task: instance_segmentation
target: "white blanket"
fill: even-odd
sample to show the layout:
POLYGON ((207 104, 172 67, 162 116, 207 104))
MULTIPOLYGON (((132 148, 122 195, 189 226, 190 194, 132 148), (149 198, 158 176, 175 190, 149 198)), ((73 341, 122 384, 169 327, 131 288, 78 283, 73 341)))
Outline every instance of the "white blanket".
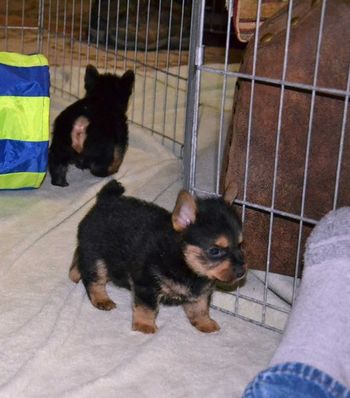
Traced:
MULTIPOLYGON (((52 187, 48 177, 40 189, 29 191, 0 191, 0 398, 75 397, 121 398, 240 397, 245 386, 256 373, 266 366, 279 340, 281 335, 212 309, 212 315, 222 327, 220 331, 210 335, 201 333, 191 326, 180 307, 161 307, 157 322, 159 329, 154 336, 131 331, 131 302, 129 292, 109 285, 109 293, 117 305, 117 309, 110 312, 99 311, 91 305, 82 284, 75 285, 68 278, 68 271, 75 246, 78 223, 94 203, 95 194, 109 179, 94 178, 88 171, 82 171, 72 167, 68 175, 69 188, 52 187)), ((128 193, 172 207, 176 198, 176 193, 181 184, 181 163, 173 154, 145 132, 131 125, 130 146, 121 169, 115 177, 124 184, 128 193)))

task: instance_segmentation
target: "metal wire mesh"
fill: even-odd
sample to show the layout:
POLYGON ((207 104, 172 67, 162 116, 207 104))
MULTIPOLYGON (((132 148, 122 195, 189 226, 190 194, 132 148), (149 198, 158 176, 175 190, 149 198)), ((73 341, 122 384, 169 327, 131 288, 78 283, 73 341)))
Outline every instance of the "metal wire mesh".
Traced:
POLYGON ((130 107, 130 118, 132 122, 159 136, 162 142, 168 144, 180 157, 183 144, 184 116, 167 112, 170 103, 175 110, 180 108, 179 104, 186 100, 187 78, 180 70, 188 61, 188 48, 191 5, 184 0, 165 0, 161 1, 147 0, 18 0, 13 1, 3 0, 0 23, 1 50, 28 53, 41 52, 48 57, 50 63, 52 94, 76 98, 81 97, 82 93, 81 83, 86 63, 91 63, 98 67, 100 71, 121 72, 132 68, 142 83, 138 85, 130 107), (142 104, 141 112, 135 112, 135 100, 142 104), (156 120, 154 116, 158 112, 163 114, 162 121, 156 120))
MULTIPOLYGON (((274 220, 279 217, 295 221, 299 224, 298 231, 294 276, 286 288, 289 290, 287 302, 293 305, 298 285, 303 252, 302 238, 305 226, 313 226, 318 221, 307 216, 305 212, 306 195, 308 183, 308 173, 310 165, 310 151, 313 134, 317 134, 313 129, 316 95, 332 96, 344 100, 344 107, 337 159, 337 167, 333 193, 333 203, 329 210, 338 206, 339 189, 346 129, 349 94, 349 72, 346 89, 323 87, 318 84, 318 76, 325 17, 327 10, 327 0, 322 1, 317 42, 316 58, 312 83, 288 81, 286 77, 289 57, 289 48, 294 2, 290 0, 287 5, 288 9, 287 20, 285 30, 285 46, 284 50, 282 74, 280 79, 276 79, 266 76, 259 76, 256 71, 256 67, 259 55, 258 51, 260 24, 263 2, 259 0, 257 4, 256 17, 257 21, 254 42, 252 72, 248 74, 229 70, 229 55, 230 49, 229 42, 226 43, 226 54, 224 63, 218 67, 206 64, 203 45, 204 1, 200 4, 195 12, 195 20, 192 28, 195 33, 192 38, 190 60, 193 64, 194 73, 189 75, 189 88, 188 115, 186 129, 189 133, 185 142, 185 185, 190 189, 199 194, 220 194, 220 177, 222 170, 223 154, 222 147, 226 131, 222 129, 224 116, 224 102, 227 97, 227 79, 239 79, 251 82, 250 87, 249 117, 247 127, 247 137, 246 160, 244 170, 244 189, 242 199, 235 201, 236 205, 241 208, 242 220, 244 226, 247 210, 266 213, 269 217, 269 226, 266 261, 262 278, 264 286, 262 292, 257 295, 246 294, 245 286, 229 293, 232 297, 232 301, 228 301, 224 306, 219 304, 216 308, 274 330, 281 330, 290 310, 285 304, 285 294, 282 295, 280 304, 276 305, 272 303, 271 291, 274 285, 271 281, 271 272, 270 268, 272 243, 277 237, 274 231, 274 220), (301 177, 302 183, 302 192, 300 212, 296 213, 281 210, 276 205, 276 192, 277 176, 280 159, 280 140, 284 114, 285 93, 286 89, 301 90, 311 95, 311 101, 308 120, 309 120, 305 150, 304 172, 301 177), (277 128, 275 134, 275 153, 271 154, 273 158, 273 169, 271 202, 269 206, 263 205, 249 201, 247 194, 248 182, 250 178, 250 146, 253 128, 252 123, 254 113, 256 84, 267 84, 280 88, 277 128), (198 145, 200 125, 201 84, 207 74, 215 74, 223 77, 222 90, 222 101, 220 123, 216 151, 216 177, 212 189, 208 190, 199 178, 200 171, 198 167, 198 145), (260 316, 250 316, 245 307, 245 301, 255 306, 260 316), (272 319, 271 311, 278 312, 278 322, 272 319)), ((231 0, 228 5, 227 39, 231 34, 231 20, 235 2, 231 0)))

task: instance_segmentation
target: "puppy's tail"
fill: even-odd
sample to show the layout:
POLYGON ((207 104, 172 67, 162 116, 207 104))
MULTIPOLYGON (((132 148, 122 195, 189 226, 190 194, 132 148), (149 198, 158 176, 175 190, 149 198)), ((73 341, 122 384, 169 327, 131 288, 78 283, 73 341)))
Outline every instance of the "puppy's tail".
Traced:
POLYGON ((97 201, 104 201, 105 199, 109 200, 117 198, 121 196, 125 191, 124 186, 123 188, 122 184, 115 180, 111 180, 113 181, 108 182, 100 191, 97 195, 97 201))

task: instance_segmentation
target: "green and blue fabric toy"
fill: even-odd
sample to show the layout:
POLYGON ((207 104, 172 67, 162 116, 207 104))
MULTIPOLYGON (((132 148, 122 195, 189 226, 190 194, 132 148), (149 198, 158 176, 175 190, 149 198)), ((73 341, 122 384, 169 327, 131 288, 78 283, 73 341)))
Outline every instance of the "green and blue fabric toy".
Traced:
POLYGON ((6 52, 0 52, 0 189, 38 188, 43 181, 47 170, 49 135, 49 114, 50 100, 49 96, 50 82, 48 61, 42 54, 28 55, 6 52))

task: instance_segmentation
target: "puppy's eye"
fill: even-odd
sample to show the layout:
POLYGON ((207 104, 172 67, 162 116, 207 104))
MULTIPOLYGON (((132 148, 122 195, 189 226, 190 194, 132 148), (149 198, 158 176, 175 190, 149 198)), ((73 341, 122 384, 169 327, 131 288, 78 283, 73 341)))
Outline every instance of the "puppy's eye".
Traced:
POLYGON ((214 259, 218 259, 226 255, 226 250, 222 248, 215 246, 211 247, 207 250, 207 253, 209 257, 214 259))

